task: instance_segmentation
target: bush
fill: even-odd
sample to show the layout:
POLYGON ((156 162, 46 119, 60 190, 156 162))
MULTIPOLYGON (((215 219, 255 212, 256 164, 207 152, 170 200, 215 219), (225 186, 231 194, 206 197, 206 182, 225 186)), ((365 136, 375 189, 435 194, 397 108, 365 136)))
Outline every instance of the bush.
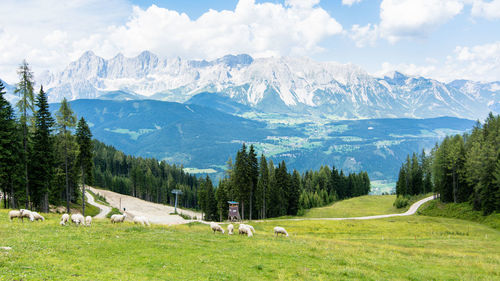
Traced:
POLYGON ((108 218, 112 218, 110 217, 115 214, 121 215, 122 214, 118 209, 113 207, 111 211, 108 213, 106 217, 108 218))
POLYGON ((394 200, 393 206, 399 209, 400 208, 404 208, 408 206, 409 204, 409 199, 405 197, 401 196, 398 196, 395 201, 394 200))

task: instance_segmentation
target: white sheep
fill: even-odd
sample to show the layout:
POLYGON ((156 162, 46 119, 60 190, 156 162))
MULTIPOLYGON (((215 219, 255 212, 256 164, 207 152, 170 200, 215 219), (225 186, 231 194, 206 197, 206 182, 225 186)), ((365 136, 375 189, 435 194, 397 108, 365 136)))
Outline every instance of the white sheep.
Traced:
POLYGON ((84 224, 84 219, 83 215, 79 214, 72 214, 71 217, 71 221, 77 225, 84 224))
POLYGON ((242 225, 247 226, 254 234, 255 232, 255 230, 253 226, 246 224, 239 224, 242 225))
POLYGON ((91 226, 92 221, 92 217, 90 216, 86 216, 85 219, 86 226, 91 226))
POLYGON ((10 220, 11 220, 12 222, 13 218, 17 218, 22 220, 22 215, 21 211, 13 210, 11 210, 8 214, 10 220))
POLYGON ((22 221, 24 217, 30 218, 29 219, 32 223, 34 220, 34 216, 32 212, 26 209, 20 209, 21 217, 22 221))
POLYGON ((34 220, 38 221, 39 220, 44 221, 45 219, 43 216, 36 212, 32 212, 32 214, 34 218, 34 220))
POLYGON ((67 214, 63 214, 61 218, 60 225, 65 226, 69 219, 69 215, 67 214))
POLYGON ((146 217, 142 216, 135 216, 133 220, 135 224, 140 224, 144 226, 144 225, 146 226, 150 226, 149 220, 146 217))
POLYGON ((211 222, 210 224, 212 231, 213 229, 214 235, 216 231, 218 232, 222 232, 223 235, 224 233, 224 229, 218 224, 214 222, 211 222))
POLYGON ((234 228, 233 224, 229 224, 227 228, 228 230, 228 235, 233 235, 234 228))
POLYGON ((287 238, 289 236, 286 230, 282 227, 274 227, 274 233, 277 237, 278 235, 279 234, 286 235, 287 238))
POLYGON ((127 216, 125 213, 122 215, 120 215, 116 214, 111 216, 111 223, 120 223, 124 221, 127 216))
POLYGON ((252 237, 253 236, 253 232, 252 232, 250 227, 247 226, 249 225, 241 224, 240 223, 239 229, 239 233, 240 235, 245 234, 249 237, 252 237))

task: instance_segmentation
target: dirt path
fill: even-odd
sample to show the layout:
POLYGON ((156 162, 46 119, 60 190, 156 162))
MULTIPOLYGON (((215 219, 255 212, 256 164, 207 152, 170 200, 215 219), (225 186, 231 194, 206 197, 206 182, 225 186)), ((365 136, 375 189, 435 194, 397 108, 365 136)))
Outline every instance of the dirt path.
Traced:
POLYGON ((97 203, 92 195, 86 192, 85 194, 87 199, 87 203, 88 203, 97 207, 100 209, 100 213, 93 217, 96 218, 106 218, 106 215, 111 211, 111 207, 97 203))
MULTIPOLYGON (((89 187, 92 192, 97 193, 105 197, 107 202, 112 206, 119 209, 121 204, 121 212, 125 207, 128 218, 126 220, 131 220, 136 216, 144 216, 148 218, 151 223, 168 225, 189 223, 190 222, 199 220, 186 220, 178 215, 169 215, 174 212, 174 207, 150 202, 126 195, 121 194, 106 190, 89 187)), ((201 218, 201 213, 177 208, 177 212, 197 218, 201 218)))
MULTIPOLYGON (((419 207, 425 203, 431 200, 435 199, 434 195, 430 196, 418 201, 410 206, 409 210, 404 213, 396 214, 375 215, 373 216, 354 217, 344 218, 308 218, 286 219, 270 219, 273 221, 291 221, 314 220, 366 220, 384 218, 394 217, 401 216, 407 216, 415 214, 419 207)), ((257 220, 258 223, 261 220, 257 220)))

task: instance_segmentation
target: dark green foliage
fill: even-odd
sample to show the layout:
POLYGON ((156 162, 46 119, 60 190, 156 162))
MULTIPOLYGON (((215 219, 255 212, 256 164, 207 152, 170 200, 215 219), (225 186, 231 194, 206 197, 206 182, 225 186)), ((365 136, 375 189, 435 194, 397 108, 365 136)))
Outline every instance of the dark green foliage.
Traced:
POLYGON ((477 123, 471 133, 446 137, 441 144, 434 147, 432 155, 428 156, 423 152, 418 162, 414 153, 412 160, 402 165, 396 187, 396 194, 401 195, 412 195, 426 193, 432 190, 440 195, 441 201, 457 203, 470 202, 476 210, 480 210, 487 215, 500 210, 500 116, 494 116, 490 113, 484 124, 477 123))
POLYGON ((20 120, 22 131, 24 175, 25 195, 25 208, 28 209, 29 207, 30 196, 29 187, 28 171, 29 137, 28 122, 30 118, 30 111, 34 112, 34 91, 33 87, 34 83, 33 78, 33 74, 31 71, 27 62, 23 61, 18 70, 18 73, 20 80, 16 87, 14 93, 20 96, 20 99, 16 105, 21 115, 20 120))
POLYGON ((199 197, 198 195, 199 205, 201 210, 204 214, 204 219, 208 221, 216 221, 220 219, 220 215, 217 207, 218 203, 216 200, 215 190, 211 181, 207 175, 205 179, 200 178, 200 187, 198 191, 199 197))
POLYGON ((198 198, 198 188, 199 184, 196 177, 184 172, 182 166, 170 165, 163 161, 159 161, 153 158, 146 158, 129 156, 111 146, 106 145, 98 141, 94 140, 93 145, 93 168, 94 182, 96 186, 132 196, 153 202, 174 205, 175 195, 170 192, 174 189, 180 189, 184 193, 178 197, 178 205, 181 207, 199 209, 198 198))
POLYGON ((22 184, 24 175, 23 168, 23 156, 21 143, 22 141, 18 124, 16 122, 13 109, 9 102, 4 97, 5 93, 3 84, 0 80, 0 189, 5 196, 3 196, 3 206, 7 208, 15 208, 25 200, 21 200, 25 195, 20 187, 22 184))
POLYGON ((87 124, 83 116, 78 123, 76 131, 76 140, 79 147, 79 151, 78 155, 77 160, 78 165, 81 171, 82 195, 82 213, 85 217, 85 184, 91 184, 93 179, 92 174, 92 135, 90 129, 87 124))
MULTIPOLYGON (((255 200, 256 210, 254 215, 260 218, 273 217, 288 215, 296 215, 302 212, 301 210, 322 206, 329 204, 340 198, 346 198, 368 194, 370 190, 370 180, 366 172, 344 176, 343 171, 338 172, 334 167, 331 171, 328 166, 322 166, 319 171, 308 171, 302 175, 294 169, 293 173, 289 173, 285 162, 283 160, 276 168, 272 161, 268 162, 262 154, 257 172, 257 185, 251 200, 255 200), (342 193, 342 197, 337 196, 342 193)), ((249 173, 244 171, 255 171, 255 160, 247 161, 253 157, 247 156, 252 154, 252 146, 248 155, 244 144, 237 153, 234 167, 230 167, 230 171, 220 183, 219 190, 215 193, 221 192, 217 197, 219 212, 223 209, 227 210, 227 199, 246 200, 249 190, 248 186, 254 186, 251 180, 255 174, 249 173)), ((243 206, 244 202, 240 202, 241 213, 243 217, 243 206)), ((245 218, 250 218, 250 215, 245 215, 245 218)))
POLYGON ((32 140, 33 146, 32 152, 30 156, 29 171, 29 179, 31 188, 30 193, 31 199, 36 209, 40 209, 44 212, 48 212, 49 206, 49 192, 51 190, 55 164, 54 145, 52 133, 53 127, 55 122, 50 113, 47 100, 47 96, 43 90, 43 88, 41 88, 36 100, 36 106, 37 110, 35 114, 35 129, 32 140))
POLYGON ((396 208, 404 208, 408 206, 409 204, 409 199, 403 196, 397 196, 397 197, 393 204, 396 208))

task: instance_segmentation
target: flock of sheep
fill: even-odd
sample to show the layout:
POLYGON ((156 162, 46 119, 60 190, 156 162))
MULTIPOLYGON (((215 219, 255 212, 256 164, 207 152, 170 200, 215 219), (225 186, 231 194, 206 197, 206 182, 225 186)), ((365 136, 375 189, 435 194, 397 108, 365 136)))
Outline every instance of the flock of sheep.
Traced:
MULTIPOLYGON (((43 221, 46 219, 37 212, 21 209, 19 210, 13 210, 8 213, 9 219, 12 221, 15 217, 22 221, 26 218, 33 222, 39 220, 43 221)), ((92 216, 86 216, 84 219, 84 216, 78 213, 79 214, 72 214, 71 216, 68 214, 63 214, 61 218, 60 225, 64 226, 70 221, 76 225, 91 226, 92 220, 92 216)), ((135 224, 140 224, 144 226, 150 226, 149 220, 145 217, 141 216, 136 216, 133 220, 135 224)), ((127 216, 126 214, 120 215, 116 214, 112 215, 110 219, 111 223, 120 223, 124 221, 127 216)))
MULTIPOLYGON (((92 220, 92 216, 84 216, 80 214, 63 214, 61 218, 60 225, 65 226, 69 220, 78 226, 78 225, 91 226, 92 220)), ((9 219, 12 221, 15 217, 23 221, 25 217, 32 221, 45 220, 45 218, 36 212, 31 211, 24 209, 13 210, 8 213, 9 219)), ((240 223, 239 226, 238 231, 240 235, 246 235, 251 238, 255 233, 255 229, 251 225, 240 223)), ((145 217, 141 216, 136 216, 133 220, 135 224, 140 224, 144 226, 150 226, 149 220, 145 217)), ((123 223, 127 216, 126 214, 119 215, 115 214, 110 217, 111 223, 123 223)), ((213 232, 218 232, 225 233, 224 229, 218 224, 211 221, 210 226, 213 232)), ((286 230, 282 227, 274 227, 274 233, 276 236, 281 235, 289 236, 286 230)), ((227 228, 228 232, 228 235, 233 235, 234 229, 233 224, 229 224, 227 228)))
MULTIPOLYGON (((240 235, 247 235, 248 237, 252 237, 255 233, 255 229, 251 225, 240 223, 239 226, 238 231, 240 235)), ((225 233, 224 229, 218 224, 214 222, 211 222, 210 225, 211 228, 214 233, 219 232, 223 234, 225 233)), ((275 227, 274 228, 274 233, 277 237, 279 234, 284 235, 287 237, 289 236, 287 232, 283 227, 277 227, 279 226, 275 227)), ((233 224, 229 224, 227 228, 228 232, 228 235, 233 235, 234 229, 234 228, 233 224)))

